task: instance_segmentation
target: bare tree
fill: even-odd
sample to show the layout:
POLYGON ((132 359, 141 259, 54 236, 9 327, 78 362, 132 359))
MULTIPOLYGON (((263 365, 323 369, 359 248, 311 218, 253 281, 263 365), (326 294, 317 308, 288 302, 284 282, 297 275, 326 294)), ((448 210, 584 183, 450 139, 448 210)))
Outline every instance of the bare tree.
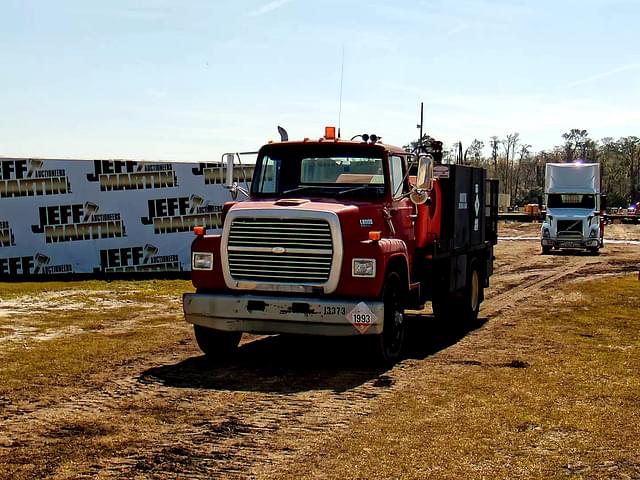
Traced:
POLYGON ((570 132, 562 134, 562 138, 566 141, 563 146, 565 154, 565 160, 568 162, 572 162, 578 158, 584 159, 587 144, 589 139, 587 130, 579 129, 571 129, 570 132))
POLYGON ((514 166, 516 149, 519 142, 519 133, 515 132, 510 134, 507 134, 505 139, 501 141, 503 147, 505 151, 505 180, 507 191, 513 200, 514 198, 514 166))
POLYGON ((477 139, 474 139, 469 146, 465 151, 464 156, 464 164, 470 163, 476 166, 484 166, 484 159, 482 153, 484 146, 484 142, 477 139))

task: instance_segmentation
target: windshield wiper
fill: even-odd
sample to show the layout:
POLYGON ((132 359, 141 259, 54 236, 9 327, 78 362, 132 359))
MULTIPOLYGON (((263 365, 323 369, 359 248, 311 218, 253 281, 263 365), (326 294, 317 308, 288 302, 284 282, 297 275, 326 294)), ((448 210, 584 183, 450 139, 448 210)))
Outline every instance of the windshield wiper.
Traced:
POLYGON ((291 193, 305 190, 309 188, 317 188, 317 186, 313 185, 304 185, 306 186, 302 186, 287 190, 282 192, 282 194, 287 194, 291 193))
POLYGON ((336 196, 340 195, 353 192, 356 191, 364 190, 373 187, 378 188, 382 186, 383 185, 362 184, 364 185, 361 185, 337 192, 336 196))

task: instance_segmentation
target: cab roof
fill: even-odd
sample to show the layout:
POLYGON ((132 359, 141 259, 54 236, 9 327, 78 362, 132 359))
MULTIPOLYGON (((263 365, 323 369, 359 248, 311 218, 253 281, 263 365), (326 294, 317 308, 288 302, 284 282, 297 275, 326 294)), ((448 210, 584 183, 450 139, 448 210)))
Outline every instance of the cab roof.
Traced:
POLYGON ((322 137, 318 139, 310 139, 306 138, 303 140, 270 142, 262 146, 260 150, 267 150, 291 147, 293 149, 301 149, 307 147, 316 147, 322 145, 327 145, 344 146, 350 148, 356 149, 360 148, 364 149, 375 150, 398 154, 409 154, 403 149, 396 146, 385 144, 379 141, 375 143, 369 142, 346 140, 337 138, 335 139, 327 139, 322 137))

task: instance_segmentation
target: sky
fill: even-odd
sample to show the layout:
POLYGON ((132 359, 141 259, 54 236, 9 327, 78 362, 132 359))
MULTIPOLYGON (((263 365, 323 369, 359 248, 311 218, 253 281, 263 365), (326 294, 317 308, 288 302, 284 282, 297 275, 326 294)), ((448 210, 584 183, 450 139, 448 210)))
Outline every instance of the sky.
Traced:
POLYGON ((420 104, 424 102, 424 132, 450 145, 460 140, 465 148, 475 137, 489 144, 490 137, 517 132, 533 152, 562 144, 561 134, 573 128, 586 129, 593 139, 640 134, 640 0, 459 0, 454 2, 442 0, 154 0, 0 0, 0 156, 173 161, 218 161, 224 152, 255 150, 267 141, 279 139, 277 124, 286 128, 291 139, 321 137, 326 125, 341 126, 342 137, 374 132, 387 143, 401 146, 417 138, 420 104))

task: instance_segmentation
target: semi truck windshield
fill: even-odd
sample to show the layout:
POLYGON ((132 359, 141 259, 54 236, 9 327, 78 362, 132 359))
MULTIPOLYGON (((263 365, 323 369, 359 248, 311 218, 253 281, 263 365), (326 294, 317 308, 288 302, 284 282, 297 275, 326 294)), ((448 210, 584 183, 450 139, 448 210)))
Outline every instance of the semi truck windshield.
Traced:
POLYGON ((595 196, 591 194, 549 194, 547 208, 574 208, 595 209, 595 196))

